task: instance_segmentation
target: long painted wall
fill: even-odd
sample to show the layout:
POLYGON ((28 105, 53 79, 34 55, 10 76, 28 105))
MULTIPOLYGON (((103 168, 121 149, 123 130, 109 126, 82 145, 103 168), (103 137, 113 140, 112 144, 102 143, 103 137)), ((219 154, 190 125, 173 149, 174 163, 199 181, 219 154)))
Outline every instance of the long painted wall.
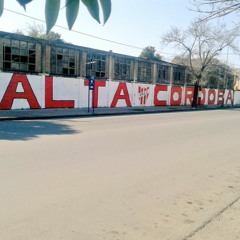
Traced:
MULTIPOLYGON (((190 105, 193 97, 193 87, 188 87, 146 84, 132 83, 128 83, 113 81, 105 81, 95 80, 95 89, 89 92, 88 80, 80 78, 71 78, 16 74, 0 72, 0 110, 19 109, 60 108, 83 108, 88 107, 88 102, 95 107, 117 107, 150 106, 170 106, 190 105)), ((240 91, 209 89, 202 88, 199 94, 199 104, 204 105, 220 105, 224 102, 225 105, 240 105, 240 91)))

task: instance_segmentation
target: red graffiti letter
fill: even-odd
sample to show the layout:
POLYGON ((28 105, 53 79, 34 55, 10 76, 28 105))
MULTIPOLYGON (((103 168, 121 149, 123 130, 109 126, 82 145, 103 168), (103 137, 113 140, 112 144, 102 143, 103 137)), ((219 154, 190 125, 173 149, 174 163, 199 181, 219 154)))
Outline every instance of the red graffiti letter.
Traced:
POLYGON ((185 98, 184 105, 189 105, 187 104, 191 105, 193 100, 194 91, 194 87, 186 87, 185 90, 185 98))
POLYGON ((26 99, 28 102, 31 109, 38 109, 41 107, 40 106, 28 80, 26 75, 24 75, 14 74, 7 88, 0 105, 0 109, 8 110, 12 108, 12 106, 14 99, 26 99), (17 87, 20 82, 24 91, 22 92, 17 92, 17 87))
POLYGON ((131 104, 128 91, 126 83, 119 83, 117 90, 115 94, 112 102, 110 107, 116 107, 118 100, 123 99, 121 100, 125 100, 127 107, 131 107, 131 104), (123 90, 123 95, 121 95, 121 93, 123 90))
MULTIPOLYGON (((95 80, 94 91, 93 89, 94 93, 93 107, 96 108, 98 107, 98 101, 99 87, 104 87, 106 86, 106 82, 104 81, 95 80)), ((85 79, 84 81, 84 85, 87 86, 89 86, 89 80, 85 79)))
POLYGON ((209 89, 208 96, 208 105, 214 105, 215 103, 216 96, 216 92, 215 89, 209 89))
POLYGON ((160 100, 158 99, 158 95, 160 91, 167 91, 168 86, 164 85, 160 86, 161 85, 156 85, 154 91, 154 106, 165 106, 167 105, 167 101, 165 100, 160 100))
POLYGON ((182 99, 182 89, 181 87, 173 86, 171 90, 171 94, 170 103, 171 106, 177 106, 181 105, 182 99))
POLYGON ((234 102, 233 101, 232 91, 230 90, 228 90, 228 94, 226 98, 226 105, 230 99, 230 103, 234 102))
POLYGON ((74 101, 72 100, 53 100, 53 78, 51 77, 45 77, 45 108, 74 108, 74 101))
POLYGON ((199 105, 204 105, 205 104, 206 94, 206 89, 201 87, 200 89, 199 87, 199 94, 198 101, 199 99, 198 104, 199 105))
POLYGON ((223 104, 224 90, 218 90, 217 103, 217 105, 222 105, 223 104))

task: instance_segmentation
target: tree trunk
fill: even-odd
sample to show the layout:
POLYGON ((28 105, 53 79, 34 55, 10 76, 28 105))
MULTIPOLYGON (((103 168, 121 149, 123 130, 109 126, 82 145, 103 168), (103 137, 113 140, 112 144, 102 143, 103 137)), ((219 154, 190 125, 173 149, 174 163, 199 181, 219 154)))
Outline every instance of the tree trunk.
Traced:
POLYGON ((192 107, 197 107, 198 103, 198 97, 199 87, 199 83, 197 80, 194 86, 194 92, 192 104, 192 107))

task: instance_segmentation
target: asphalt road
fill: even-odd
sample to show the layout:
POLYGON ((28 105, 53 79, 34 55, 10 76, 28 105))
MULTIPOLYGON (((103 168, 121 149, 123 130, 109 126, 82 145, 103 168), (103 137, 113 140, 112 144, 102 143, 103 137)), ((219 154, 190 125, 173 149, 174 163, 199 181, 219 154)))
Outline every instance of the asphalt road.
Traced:
POLYGON ((5 240, 143 240, 236 239, 240 237, 238 209, 233 207, 240 202, 240 110, 234 110, 166 113, 145 115, 71 119, 22 121, 8 121, 0 122, 0 237, 5 240), (236 231, 226 230, 227 239, 222 233, 216 238, 220 228, 218 221, 225 212, 229 213, 230 224, 236 231))

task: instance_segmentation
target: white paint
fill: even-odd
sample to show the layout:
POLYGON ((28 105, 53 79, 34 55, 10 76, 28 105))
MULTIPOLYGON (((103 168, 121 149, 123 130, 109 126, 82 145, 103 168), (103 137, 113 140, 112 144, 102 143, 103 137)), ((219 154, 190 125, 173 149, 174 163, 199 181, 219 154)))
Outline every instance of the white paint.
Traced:
MULTIPOLYGON (((156 91, 155 90, 156 85, 150 84, 128 83, 122 83, 114 81, 106 81, 104 86, 98 86, 98 107, 111 107, 115 95, 120 84, 126 84, 127 89, 131 106, 154 106, 154 96, 155 92, 157 95, 155 99, 159 101, 165 101, 167 105, 170 105, 170 99, 172 88, 169 84, 166 91, 156 91)), ((75 78, 53 77, 53 93, 52 100, 74 100, 74 108, 84 108, 88 107, 88 95, 89 91, 87 85, 85 86, 83 78, 75 78)), ((45 108, 45 76, 31 75, 26 75, 26 76, 38 102, 41 108, 45 108)), ((12 78, 13 74, 11 73, 0 73, 0 102, 1 102, 12 78)), ((232 97, 234 94, 234 105, 240 104, 240 93, 239 91, 225 90, 224 97, 224 104, 231 105, 231 101, 227 99, 230 91, 232 91, 232 97)), ((14 99, 13 104, 11 109, 25 109, 30 107, 28 101, 24 99, 14 99)), ((188 91, 187 92, 185 87, 181 87, 182 94, 181 105, 185 104, 185 98, 192 92, 188 91)), ((212 93, 208 96, 210 89, 205 89, 206 92, 204 105, 208 105, 208 100, 213 100, 214 94, 212 93)), ((126 107, 127 105, 125 99, 118 99, 115 107, 126 107)), ((173 95, 173 100, 177 102, 180 98, 180 96, 176 91, 173 95)), ((17 89, 18 93, 24 92, 23 86, 19 82, 17 89)), ((214 104, 217 104, 218 100, 218 90, 215 90, 215 100, 214 104)), ((90 108, 92 105, 92 97, 93 91, 90 91, 90 108)), ((200 91, 198 96, 202 99, 204 94, 200 91)), ((120 96, 124 96, 124 91, 121 89, 120 96)), ((190 105, 191 103, 188 98, 186 104, 190 105)))

